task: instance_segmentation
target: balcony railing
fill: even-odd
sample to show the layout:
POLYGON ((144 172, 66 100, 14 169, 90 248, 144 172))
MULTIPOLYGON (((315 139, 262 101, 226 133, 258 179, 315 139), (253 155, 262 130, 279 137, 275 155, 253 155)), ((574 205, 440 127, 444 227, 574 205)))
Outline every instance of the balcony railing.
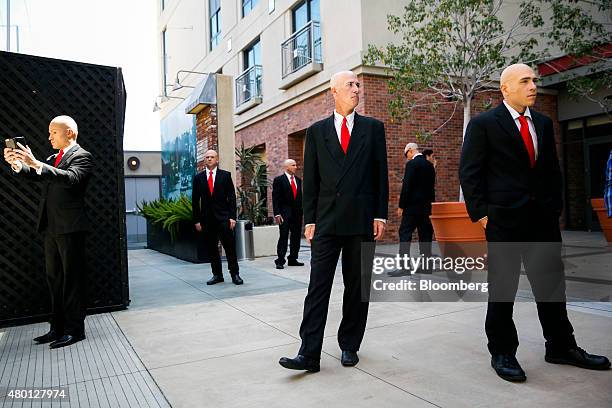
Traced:
POLYGON ((257 97, 261 97, 262 95, 261 89, 262 75, 262 69, 261 65, 254 65, 242 73, 236 80, 236 95, 237 107, 238 107, 251 100, 257 97))
POLYGON ((322 63, 322 51, 320 22, 312 21, 295 33, 281 45, 282 61, 282 77, 284 78, 305 66, 313 62, 322 63))

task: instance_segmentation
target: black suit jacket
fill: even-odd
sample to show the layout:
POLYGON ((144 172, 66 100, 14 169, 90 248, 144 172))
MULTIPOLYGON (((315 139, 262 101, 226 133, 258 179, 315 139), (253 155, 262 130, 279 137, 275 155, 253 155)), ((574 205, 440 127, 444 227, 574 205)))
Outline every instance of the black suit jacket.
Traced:
POLYGON ((431 214, 431 204, 435 199, 435 170, 432 164, 422 154, 415 157, 411 160, 407 161, 399 201, 399 208, 403 208, 403 213, 409 215, 419 215, 423 214, 427 215, 431 214))
POLYGON ((85 200, 85 191, 93 169, 93 163, 91 154, 77 144, 72 148, 65 152, 57 168, 53 166, 57 154, 48 157, 39 176, 35 170, 25 165, 19 173, 35 181, 42 182, 42 197, 39 207, 37 227, 38 232, 46 231, 55 234, 65 234, 86 231, 90 228, 86 211, 85 200))
POLYGON ((297 192, 296 199, 294 197, 290 182, 286 175, 284 173, 273 180, 273 189, 272 194, 274 215, 280 215, 287 220, 293 217, 301 217, 303 213, 302 208, 302 181, 299 177, 295 176, 297 192))
POLYGON ((217 171, 214 183, 212 197, 209 190, 206 170, 199 173, 193 178, 192 195, 192 206, 194 222, 199 222, 204 225, 210 222, 225 222, 231 219, 236 220, 236 198, 235 191, 230 172, 217 168, 217 171))
POLYGON ((387 218, 388 210, 388 177, 385 132, 383 123, 375 119, 356 114, 347 153, 343 153, 334 125, 333 115, 310 126, 307 130, 304 155, 303 196, 304 224, 316 224, 316 234, 354 235, 373 235, 373 218, 387 218))
POLYGON ((467 208, 470 218, 475 221, 487 216, 501 225, 512 227, 517 221, 517 211, 530 201, 534 201, 540 209, 554 216, 559 216, 562 209, 562 178, 556 150, 552 119, 530 109, 537 135, 538 151, 535 167, 531 168, 529 156, 520 133, 509 111, 503 103, 497 107, 474 117, 468 125, 461 155, 459 174, 467 208))

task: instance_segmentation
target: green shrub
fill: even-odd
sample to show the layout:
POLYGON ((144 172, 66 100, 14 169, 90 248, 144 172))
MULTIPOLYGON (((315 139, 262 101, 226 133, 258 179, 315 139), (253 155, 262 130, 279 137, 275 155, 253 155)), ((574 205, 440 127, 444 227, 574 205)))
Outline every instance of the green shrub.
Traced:
POLYGON ((169 200, 161 199, 150 202, 143 201, 138 207, 138 213, 144 217, 153 224, 160 225, 171 234, 171 241, 175 241, 178 235, 179 223, 185 221, 193 223, 193 217, 191 200, 186 195, 181 194, 178 200, 169 200))

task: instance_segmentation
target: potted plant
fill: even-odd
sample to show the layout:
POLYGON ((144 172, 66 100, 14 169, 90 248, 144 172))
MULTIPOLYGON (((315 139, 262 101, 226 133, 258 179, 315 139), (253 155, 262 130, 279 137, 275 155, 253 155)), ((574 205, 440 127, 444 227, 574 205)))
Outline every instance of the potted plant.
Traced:
POLYGON ((192 206, 191 201, 186 195, 182 195, 176 200, 168 200, 162 199, 150 202, 143 201, 138 207, 139 214, 147 219, 147 247, 166 254, 188 261, 196 263, 210 262, 204 246, 201 241, 202 236, 195 231, 192 214, 192 206))
POLYGON ((603 198, 592 198, 591 201, 591 205, 593 210, 597 215, 602 231, 608 243, 612 243, 612 218, 608 217, 608 211, 605 205, 603 198))
POLYGON ((253 147, 245 148, 244 142, 240 148, 236 148, 237 162, 237 168, 241 182, 237 189, 238 207, 238 218, 251 221, 254 226, 253 231, 254 253, 255 257, 262 256, 276 255, 276 246, 279 235, 278 227, 273 225, 272 218, 268 216, 267 199, 267 190, 270 184, 267 178, 267 164, 263 161, 260 153, 253 147))

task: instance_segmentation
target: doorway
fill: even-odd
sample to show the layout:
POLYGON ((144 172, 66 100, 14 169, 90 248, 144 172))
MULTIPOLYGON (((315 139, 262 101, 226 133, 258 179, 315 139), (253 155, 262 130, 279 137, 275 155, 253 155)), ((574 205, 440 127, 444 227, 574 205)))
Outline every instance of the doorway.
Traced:
POLYGON ((137 214, 137 206, 144 201, 151 202, 160 198, 160 177, 125 177, 125 200, 126 222, 126 228, 128 248, 141 247, 147 242, 147 227, 145 218, 137 214))

